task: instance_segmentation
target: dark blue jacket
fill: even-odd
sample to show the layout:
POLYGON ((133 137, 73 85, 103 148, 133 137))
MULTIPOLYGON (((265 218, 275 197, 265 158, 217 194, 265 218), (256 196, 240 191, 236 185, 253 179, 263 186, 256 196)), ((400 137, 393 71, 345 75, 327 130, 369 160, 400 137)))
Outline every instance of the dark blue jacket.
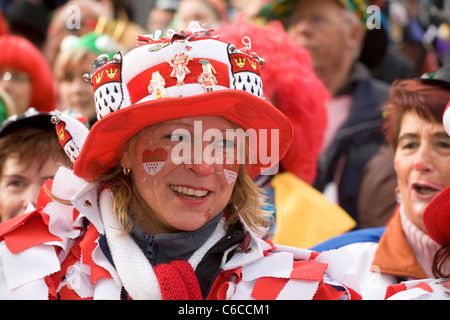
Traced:
POLYGON ((358 63, 354 68, 348 86, 342 90, 340 94, 352 94, 352 102, 349 117, 338 130, 326 153, 321 158, 318 165, 318 172, 314 187, 322 192, 326 185, 333 180, 338 162, 343 156, 345 160, 342 176, 338 184, 338 193, 339 205, 351 215, 354 220, 358 221, 358 214, 357 210, 359 185, 362 170, 368 161, 377 151, 379 147, 385 140, 381 127, 383 122, 381 106, 387 99, 389 85, 376 79, 371 78, 367 69, 358 63))

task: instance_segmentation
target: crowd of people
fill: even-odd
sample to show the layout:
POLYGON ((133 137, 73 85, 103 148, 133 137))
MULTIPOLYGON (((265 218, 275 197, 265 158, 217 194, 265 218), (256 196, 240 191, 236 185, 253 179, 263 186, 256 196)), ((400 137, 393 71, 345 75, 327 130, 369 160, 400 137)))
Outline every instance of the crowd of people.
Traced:
POLYGON ((441 0, 249 0, 157 0, 153 1, 89 0, 14 0, 1 2, 0 28, 0 299, 448 299, 450 292, 450 159, 450 33, 450 1, 441 0))

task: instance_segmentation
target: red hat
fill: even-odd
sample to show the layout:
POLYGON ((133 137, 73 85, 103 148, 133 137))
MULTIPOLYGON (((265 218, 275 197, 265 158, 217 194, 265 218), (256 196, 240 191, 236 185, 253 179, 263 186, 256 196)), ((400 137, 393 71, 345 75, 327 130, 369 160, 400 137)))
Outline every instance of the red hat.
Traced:
POLYGON ((30 77, 32 85, 32 93, 29 107, 33 107, 38 111, 45 112, 49 112, 54 110, 56 106, 56 93, 55 84, 52 72, 47 62, 41 52, 29 41, 23 37, 12 35, 4 35, 0 37, 0 46, 1 50, 0 59, 0 68, 12 68, 18 71, 26 72, 30 77))
POLYGON ((423 221, 428 234, 434 241, 441 245, 445 245, 446 243, 450 242, 450 187, 448 187, 444 190, 431 201, 425 210, 423 214, 423 221))
MULTIPOLYGON (((282 158, 288 149, 293 137, 293 128, 286 116, 271 104, 263 99, 262 83, 260 73, 262 59, 236 49, 236 47, 217 38, 204 36, 207 30, 200 28, 196 23, 191 23, 187 30, 177 33, 172 33, 167 37, 155 40, 150 36, 138 37, 139 45, 124 56, 118 52, 110 62, 107 58, 97 60, 96 65, 102 65, 92 72, 89 77, 94 89, 98 119, 91 129, 80 154, 74 164, 74 174, 91 182, 96 176, 115 166, 120 160, 126 142, 145 127, 168 120, 197 116, 218 115, 242 127, 246 131, 252 128, 258 135, 263 129, 269 137, 271 130, 278 130, 278 141, 274 143, 259 144, 257 152, 261 154, 261 148, 265 148, 265 155, 271 155, 271 146, 278 147, 278 159, 282 158), (205 81, 202 75, 206 59, 215 78, 205 81)), ((264 171, 265 165, 258 156, 256 163, 250 163, 250 176, 256 176, 264 171)))

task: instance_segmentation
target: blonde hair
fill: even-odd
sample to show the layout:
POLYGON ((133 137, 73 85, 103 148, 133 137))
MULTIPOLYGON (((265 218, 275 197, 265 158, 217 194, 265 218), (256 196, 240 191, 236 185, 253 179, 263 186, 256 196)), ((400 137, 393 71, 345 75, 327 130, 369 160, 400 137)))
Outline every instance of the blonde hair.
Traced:
POLYGON ((56 79, 60 82, 64 80, 68 72, 72 66, 75 66, 80 64, 86 59, 91 62, 95 59, 98 55, 92 51, 86 48, 81 48, 74 50, 70 50, 61 51, 58 55, 55 61, 54 68, 54 74, 56 79))
MULTIPOLYGON (((228 205, 229 210, 226 224, 231 225, 239 221, 239 215, 253 231, 260 234, 264 234, 264 228, 268 227, 267 218, 268 212, 263 210, 264 204, 264 198, 260 188, 256 185, 248 174, 246 166, 242 164, 228 205)), ((113 209, 117 215, 125 231, 129 233, 132 228, 132 221, 128 214, 131 202, 135 195, 134 193, 131 175, 125 175, 121 166, 117 166, 105 173, 97 177, 100 187, 110 188, 114 192, 113 209)), ((135 217, 138 221, 140 217, 135 217)))

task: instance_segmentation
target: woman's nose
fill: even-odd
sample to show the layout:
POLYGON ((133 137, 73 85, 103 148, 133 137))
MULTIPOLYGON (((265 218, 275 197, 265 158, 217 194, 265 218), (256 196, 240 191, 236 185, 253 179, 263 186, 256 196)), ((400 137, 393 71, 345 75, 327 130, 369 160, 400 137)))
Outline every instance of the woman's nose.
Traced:
POLYGON ((430 154, 430 150, 429 150, 425 148, 420 148, 414 161, 414 169, 420 171, 431 171, 433 168, 432 155, 430 154))
POLYGON ((188 170, 191 170, 200 176, 206 176, 213 173, 213 166, 203 161, 199 164, 191 163, 192 164, 187 164, 185 165, 188 170))

